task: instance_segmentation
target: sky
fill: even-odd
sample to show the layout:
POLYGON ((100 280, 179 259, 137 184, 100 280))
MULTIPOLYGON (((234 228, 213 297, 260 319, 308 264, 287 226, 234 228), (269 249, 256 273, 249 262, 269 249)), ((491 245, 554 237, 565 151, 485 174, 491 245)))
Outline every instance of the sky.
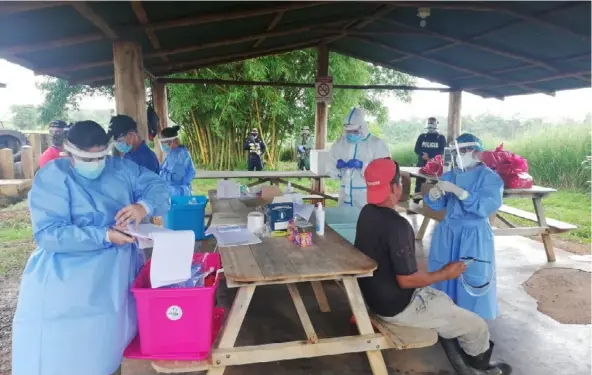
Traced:
MULTIPOLYGON (((486 99, 467 93, 463 93, 461 111, 462 115, 476 115, 484 113, 489 113, 506 118, 519 117, 523 118, 538 117, 550 120, 568 118, 583 120, 592 109, 592 88, 558 92, 555 97, 542 94, 538 94, 509 97, 502 101, 495 99, 486 99)), ((0 59, 0 83, 8 84, 6 88, 0 88, 0 121, 10 117, 9 107, 14 104, 41 104, 43 100, 42 93, 36 88, 35 83, 40 77, 36 77, 33 72, 27 69, 0 59)), ((389 109, 389 115, 394 120, 404 118, 414 117, 447 116, 448 110, 448 93, 417 91, 412 93, 412 103, 403 103, 393 98, 385 99, 385 104, 389 109)), ((115 105, 112 100, 101 97, 86 98, 81 101, 81 108, 90 109, 114 109, 115 105)), ((444 87, 444 86, 418 78, 417 85, 424 87, 444 87)))

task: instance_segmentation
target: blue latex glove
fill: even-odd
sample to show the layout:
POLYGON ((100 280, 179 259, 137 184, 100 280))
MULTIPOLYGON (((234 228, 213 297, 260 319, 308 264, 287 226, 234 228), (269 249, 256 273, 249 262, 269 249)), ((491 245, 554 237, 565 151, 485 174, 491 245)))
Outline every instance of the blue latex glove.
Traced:
POLYGON ((363 167, 363 163, 361 160, 357 159, 350 159, 347 163, 347 168, 354 169, 362 169, 363 167))
POLYGON ((298 151, 302 153, 306 152, 305 151, 304 147, 301 145, 298 146, 298 151))
POLYGON ((337 161, 336 168, 339 169, 344 169, 348 167, 346 162, 344 160, 340 159, 337 161))

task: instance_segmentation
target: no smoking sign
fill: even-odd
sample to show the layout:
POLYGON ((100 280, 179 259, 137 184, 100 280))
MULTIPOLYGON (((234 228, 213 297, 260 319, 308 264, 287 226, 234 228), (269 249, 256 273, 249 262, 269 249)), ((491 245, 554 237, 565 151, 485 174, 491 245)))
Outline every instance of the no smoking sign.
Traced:
POLYGON ((331 103, 332 99, 332 91, 333 87, 332 82, 332 77, 316 77, 315 88, 316 102, 331 103))

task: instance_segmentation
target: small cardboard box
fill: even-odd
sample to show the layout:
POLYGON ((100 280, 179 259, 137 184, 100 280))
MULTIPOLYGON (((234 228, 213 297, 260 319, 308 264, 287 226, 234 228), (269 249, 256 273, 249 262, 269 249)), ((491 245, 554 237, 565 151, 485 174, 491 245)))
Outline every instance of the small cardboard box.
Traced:
POLYGON ((250 207, 259 207, 264 206, 272 202, 274 198, 282 195, 281 190, 276 186, 263 186, 260 192, 260 195, 255 196, 251 198, 241 198, 240 200, 245 206, 250 207))
MULTIPOLYGON (((438 221, 442 221, 445 217, 446 213, 446 209, 439 211, 433 211, 424 201, 423 206, 423 211, 426 216, 438 221)), ((427 196, 431 188, 435 186, 435 184, 424 183, 421 188, 421 192, 422 196, 427 196)), ((489 217, 490 224, 493 225, 495 221, 497 211, 489 217)))
POLYGON ((310 171, 318 175, 326 175, 328 172, 328 165, 330 158, 329 151, 325 150, 316 150, 314 149, 310 151, 310 171))

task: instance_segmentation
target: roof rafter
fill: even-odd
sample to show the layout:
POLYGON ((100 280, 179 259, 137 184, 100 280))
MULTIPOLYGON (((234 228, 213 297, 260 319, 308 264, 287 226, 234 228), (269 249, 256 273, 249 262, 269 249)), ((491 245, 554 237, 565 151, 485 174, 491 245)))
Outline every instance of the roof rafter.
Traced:
MULTIPOLYGON (((302 9, 326 4, 329 2, 291 2, 245 11, 229 11, 214 13, 209 13, 186 17, 170 21, 162 21, 149 23, 148 25, 134 25, 118 27, 117 31, 122 35, 132 31, 142 30, 146 28, 153 30, 160 30, 178 27, 192 26, 221 21, 248 18, 284 11, 302 9)), ((0 49, 0 55, 7 53, 17 53, 13 51, 17 49, 19 53, 38 51, 58 46, 69 46, 88 42, 90 40, 98 40, 105 37, 100 34, 93 33, 73 37, 69 37, 46 41, 41 41, 28 44, 13 46, 5 46, 0 49)), ((85 13, 88 8, 94 15, 94 11, 87 6, 78 5, 85 13)), ((84 4, 77 2, 68 2, 69 5, 84 4)))
MULTIPOLYGON (((408 55, 412 57, 424 59, 424 60, 444 66, 458 71, 462 71, 471 74, 485 78, 497 81, 505 82, 502 78, 496 77, 485 72, 482 72, 459 66, 437 59, 420 55, 421 54, 401 50, 377 40, 365 37, 351 36, 349 37, 363 42, 378 45, 384 48, 403 55, 408 55)), ((519 84, 514 85, 528 92, 543 92, 549 95, 554 95, 554 92, 546 90, 539 90, 519 84)), ((509 85, 513 85, 510 81, 509 85)))
MULTIPOLYGON (((277 12, 270 24, 267 28, 266 31, 272 31, 279 23, 283 17, 285 13, 284 11, 277 12)), ((262 37, 258 39, 257 40, 252 47, 253 49, 258 48, 258 47, 266 38, 266 37, 262 37)))
POLYGON ((78 13, 88 20, 94 25, 108 38, 113 40, 118 39, 118 35, 105 20, 96 13, 90 6, 87 2, 82 1, 80 2, 73 2, 69 3, 78 11, 78 13))
POLYGON ((6 15, 24 12, 42 9, 54 7, 59 6, 68 5, 70 2, 62 1, 33 1, 29 2, 25 1, 12 1, 10 2, 0 2, 0 15, 4 16, 6 15))
POLYGON ((340 34, 333 38, 326 41, 325 43, 328 44, 336 41, 348 35, 352 28, 358 30, 368 25, 392 11, 395 6, 387 4, 385 5, 379 5, 373 8, 373 9, 369 14, 356 19, 349 23, 343 27, 340 34))
MULTIPOLYGON (((542 82, 546 82, 558 79, 567 78, 575 78, 582 75, 590 73, 588 69, 587 71, 582 71, 560 74, 554 75, 536 79, 525 80, 514 82, 520 84, 538 83, 542 82)), ((508 86, 508 84, 493 84, 491 85, 477 85, 469 87, 466 87, 466 89, 484 89, 502 87, 508 86)))
POLYGON ((442 2, 396 2, 397 7, 427 7, 435 9, 452 10, 464 10, 482 12, 493 12, 504 13, 521 20, 538 24, 573 36, 586 41, 591 41, 590 35, 578 33, 568 28, 561 26, 549 21, 541 19, 540 17, 566 7, 581 5, 579 2, 570 2, 573 4, 562 4, 554 10, 549 10, 533 15, 523 13, 506 7, 500 6, 495 2, 490 1, 474 3, 475 2, 457 3, 442 2))
MULTIPOLYGON (((146 26, 150 23, 146 12, 140 0, 133 0, 131 3, 133 11, 138 19, 142 25, 146 26)), ((152 46, 155 50, 159 50, 161 47, 160 43, 156 35, 155 31, 149 28, 145 28, 145 32, 152 46)), ((160 57, 164 62, 168 62, 168 58, 164 55, 160 57)))
MULTIPOLYGON (((351 19, 343 19, 330 22, 320 22, 317 24, 277 31, 266 32, 259 34, 250 35, 209 42, 183 47, 165 50, 161 49, 152 53, 145 54, 144 59, 154 58, 164 56, 168 56, 201 50, 203 49, 214 48, 256 40, 264 37, 269 38, 296 34, 311 31, 324 26, 337 25, 342 23, 351 21, 351 19)), ((112 64, 112 60, 105 60, 103 61, 96 61, 84 63, 80 63, 69 65, 62 65, 58 67, 49 67, 43 68, 36 70, 40 74, 54 74, 68 71, 72 71, 88 69, 104 66, 108 66, 112 64)))

